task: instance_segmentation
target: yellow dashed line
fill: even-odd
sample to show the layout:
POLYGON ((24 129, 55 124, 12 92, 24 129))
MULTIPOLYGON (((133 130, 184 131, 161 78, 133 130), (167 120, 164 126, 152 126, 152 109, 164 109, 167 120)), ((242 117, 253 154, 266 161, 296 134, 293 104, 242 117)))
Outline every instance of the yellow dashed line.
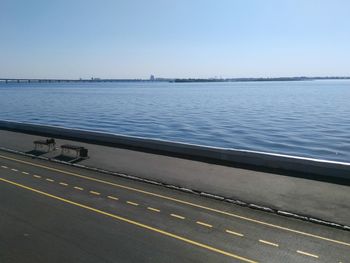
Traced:
POLYGON ((40 195, 44 196, 81 208, 97 214, 103 215, 107 217, 112 218, 121 222, 127 223, 131 225, 139 227, 139 229, 143 229, 169 237, 200 248, 226 256, 232 258, 242 261, 250 263, 257 263, 257 261, 246 258, 223 250, 210 246, 206 244, 195 241, 185 237, 180 236, 164 230, 160 229, 126 218, 122 217, 118 215, 109 213, 83 204, 77 203, 71 200, 65 199, 61 197, 57 196, 23 185, 7 180, 3 178, 0 178, 0 181, 31 191, 40 195))
POLYGON ((259 242, 269 245, 276 247, 279 247, 279 245, 275 243, 270 242, 265 240, 259 239, 259 242))
POLYGON ((45 180, 50 182, 54 182, 54 180, 49 178, 46 178, 45 180))
POLYGON ((225 232, 231 234, 242 237, 245 236, 243 234, 229 230, 225 230, 225 232))
POLYGON ((83 191, 84 189, 80 187, 74 186, 73 188, 77 190, 83 191))
POLYGON ((96 178, 83 175, 76 173, 63 170, 22 160, 15 158, 8 157, 0 154, 0 158, 17 162, 41 168, 52 171, 58 172, 80 178, 105 184, 116 187, 125 189, 136 192, 141 193, 166 200, 173 201, 182 204, 202 209, 224 215, 237 218, 243 220, 258 224, 277 229, 290 232, 296 234, 302 235, 329 242, 336 243, 341 245, 350 247, 350 243, 321 236, 314 234, 293 229, 279 225, 276 225, 268 222, 262 221, 252 218, 247 217, 221 210, 194 203, 179 199, 151 192, 136 188, 126 186, 108 181, 103 180, 96 178))
POLYGON ((63 182, 58 183, 63 186, 68 186, 68 184, 63 182))
POLYGON ((10 169, 15 172, 19 172, 18 171, 17 169, 12 169, 14 168, 10 169))
POLYGON ((126 203, 134 206, 138 206, 140 204, 136 203, 130 201, 126 201, 126 203))
POLYGON ((41 176, 37 175, 33 175, 33 177, 37 178, 41 178, 41 176))
POLYGON ((95 191, 89 191, 91 194, 96 195, 100 195, 100 193, 95 191))
POLYGON ((7 169, 9 167, 5 166, 1 166, 2 168, 7 169))
POLYGON ((196 222, 196 223, 203 226, 211 228, 214 227, 212 225, 199 221, 196 222))
POLYGON ((112 196, 107 196, 107 198, 114 200, 119 200, 119 198, 112 196))
POLYGON ((170 214, 170 216, 180 219, 183 219, 181 220, 185 219, 185 217, 175 214, 170 214))
POLYGON ((28 172, 24 172, 23 170, 22 174, 28 175, 29 173, 28 172))
POLYGON ((316 255, 309 253, 299 250, 297 250, 297 253, 307 256, 315 258, 320 258, 318 257, 320 256, 316 255))
POLYGON ((147 207, 147 209, 155 212, 160 212, 160 210, 155 208, 149 207, 147 207))

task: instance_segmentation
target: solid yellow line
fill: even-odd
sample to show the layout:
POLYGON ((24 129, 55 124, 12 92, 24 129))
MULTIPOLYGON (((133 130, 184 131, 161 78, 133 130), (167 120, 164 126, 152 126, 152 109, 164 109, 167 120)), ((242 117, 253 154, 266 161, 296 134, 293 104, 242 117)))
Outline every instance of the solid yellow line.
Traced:
POLYGON ((46 178, 45 180, 50 182, 54 182, 54 180, 49 178, 46 178))
POLYGON ((212 225, 199 221, 196 222, 196 223, 203 226, 211 228, 214 227, 212 225))
POLYGON ((130 201, 126 201, 126 203, 134 206, 138 206, 140 204, 136 203, 130 201))
POLYGON ((70 204, 90 211, 110 217, 145 229, 153 231, 158 233, 193 245, 199 247, 233 258, 246 262, 252 263, 256 263, 258 262, 237 255, 229 252, 224 251, 196 241, 191 240, 187 238, 153 227, 140 223, 136 221, 132 220, 113 214, 91 207, 60 197, 23 185, 19 184, 15 182, 0 178, 0 180, 7 183, 39 194, 48 197, 70 204))
POLYGON ((319 256, 317 255, 312 254, 299 250, 297 250, 297 253, 311 257, 315 258, 319 258, 319 256))
POLYGON ((68 186, 68 184, 63 182, 58 183, 63 186, 68 186))
POLYGON ((265 240, 259 239, 259 242, 269 245, 277 247, 279 247, 279 245, 275 243, 270 242, 265 240))
POLYGON ((80 187, 74 186, 73 188, 77 190, 83 191, 84 189, 80 187))
POLYGON ((175 214, 170 214, 170 216, 180 219, 184 220, 185 218, 185 217, 175 214))
POLYGON ((160 210, 155 208, 149 207, 147 207, 147 209, 155 212, 160 212, 160 210))
POLYGON ((171 197, 158 194, 146 191, 139 189, 118 184, 106 181, 99 179, 78 174, 50 167, 21 160, 14 158, 4 156, 0 154, 0 158, 10 160, 21 163, 27 164, 32 166, 41 168, 53 171, 58 172, 76 177, 101 183, 128 190, 168 200, 198 208, 228 216, 251 222, 273 228, 290 232, 330 242, 350 247, 350 243, 342 241, 336 240, 305 232, 281 226, 250 218, 242 216, 232 213, 208 207, 201 205, 178 199, 171 197))
POLYGON ((119 200, 119 198, 112 196, 107 196, 107 198, 114 200, 119 200))
POLYGON ((231 234, 242 237, 245 236, 243 234, 229 230, 225 230, 225 232, 231 234))

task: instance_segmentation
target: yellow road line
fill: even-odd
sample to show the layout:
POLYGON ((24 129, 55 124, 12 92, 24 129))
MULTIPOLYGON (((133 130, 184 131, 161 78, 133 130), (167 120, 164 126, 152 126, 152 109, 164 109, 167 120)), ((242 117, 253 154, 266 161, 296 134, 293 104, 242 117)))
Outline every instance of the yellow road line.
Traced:
POLYGON ((170 237, 184 242, 201 248, 227 256, 233 258, 240 260, 244 262, 254 263, 258 263, 258 262, 220 249, 183 237, 160 229, 125 218, 115 214, 113 214, 82 204, 57 196, 17 183, 0 177, 0 181, 25 189, 50 198, 58 200, 62 202, 76 206, 99 214, 107 216, 126 223, 137 226, 141 228, 156 232, 162 235, 170 237))
POLYGON ((162 195, 123 185, 87 176, 54 168, 17 159, 0 155, 0 159, 1 158, 41 168, 52 171, 59 172, 63 174, 69 175, 80 178, 101 183, 120 188, 125 189, 136 192, 171 201, 190 206, 213 212, 224 215, 236 218, 258 224, 277 229, 293 233, 334 243, 350 247, 350 243, 329 238, 323 237, 318 235, 305 232, 277 225, 259 220, 243 216, 229 212, 197 204, 182 200, 167 196, 162 195))
POLYGON ((45 180, 50 182, 54 182, 54 180, 49 178, 46 178, 45 180))
POLYGON ((119 200, 119 198, 112 196, 107 196, 107 198, 114 200, 119 200))
POLYGON ((279 244, 273 243, 265 240, 259 239, 259 242, 269 245, 276 247, 279 247, 279 244))
POLYGON ((126 201, 126 203, 134 206, 138 206, 139 204, 134 202, 128 201, 126 201))
POLYGON ((18 170, 13 168, 11 170, 15 172, 18 172, 18 170))
POLYGON ((155 212, 160 212, 160 210, 155 208, 149 207, 147 207, 147 209, 155 212))
POLYGON ((312 254, 299 250, 297 250, 297 253, 311 257, 315 258, 319 258, 319 256, 317 255, 312 254))
POLYGON ((84 189, 80 187, 74 186, 73 188, 80 191, 83 191, 84 189))
POLYGON ((242 237, 245 236, 243 234, 229 230, 225 230, 225 232, 231 234, 242 237))
POLYGON ((29 175, 29 173, 28 172, 24 172, 23 170, 22 174, 29 175))
POLYGON ((175 214, 170 214, 170 216, 180 219, 184 220, 185 218, 185 217, 175 214))
POLYGON ((100 193, 95 191, 90 191, 88 192, 94 195, 100 195, 100 193))
POLYGON ((1 166, 1 168, 8 169, 8 167, 6 166, 1 166))
POLYGON ((63 186, 68 186, 68 184, 63 182, 58 183, 63 186))
POLYGON ((199 221, 196 222, 196 223, 203 226, 211 228, 214 227, 212 225, 199 221))
POLYGON ((33 177, 37 178, 41 178, 41 176, 37 175, 33 175, 33 177))

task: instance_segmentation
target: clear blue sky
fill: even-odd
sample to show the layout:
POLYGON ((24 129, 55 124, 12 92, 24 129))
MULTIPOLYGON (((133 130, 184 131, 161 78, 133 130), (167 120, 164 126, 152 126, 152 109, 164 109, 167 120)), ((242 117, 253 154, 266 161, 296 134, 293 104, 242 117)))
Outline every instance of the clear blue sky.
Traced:
POLYGON ((99 0, 0 0, 0 77, 67 78, 91 77, 116 78, 148 78, 151 73, 159 77, 254 77, 333 75, 350 75, 350 0, 177 0, 113 0, 109 1, 99 0))

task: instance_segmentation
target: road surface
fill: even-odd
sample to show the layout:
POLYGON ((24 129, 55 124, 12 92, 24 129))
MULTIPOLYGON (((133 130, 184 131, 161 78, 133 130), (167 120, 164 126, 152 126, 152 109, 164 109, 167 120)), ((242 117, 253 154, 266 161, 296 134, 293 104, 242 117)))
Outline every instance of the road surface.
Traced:
POLYGON ((350 232, 272 214, 162 187, 138 182, 118 177, 60 164, 7 153, 0 151, 0 263, 17 262, 163 262, 327 262, 343 263, 350 262, 350 232))

